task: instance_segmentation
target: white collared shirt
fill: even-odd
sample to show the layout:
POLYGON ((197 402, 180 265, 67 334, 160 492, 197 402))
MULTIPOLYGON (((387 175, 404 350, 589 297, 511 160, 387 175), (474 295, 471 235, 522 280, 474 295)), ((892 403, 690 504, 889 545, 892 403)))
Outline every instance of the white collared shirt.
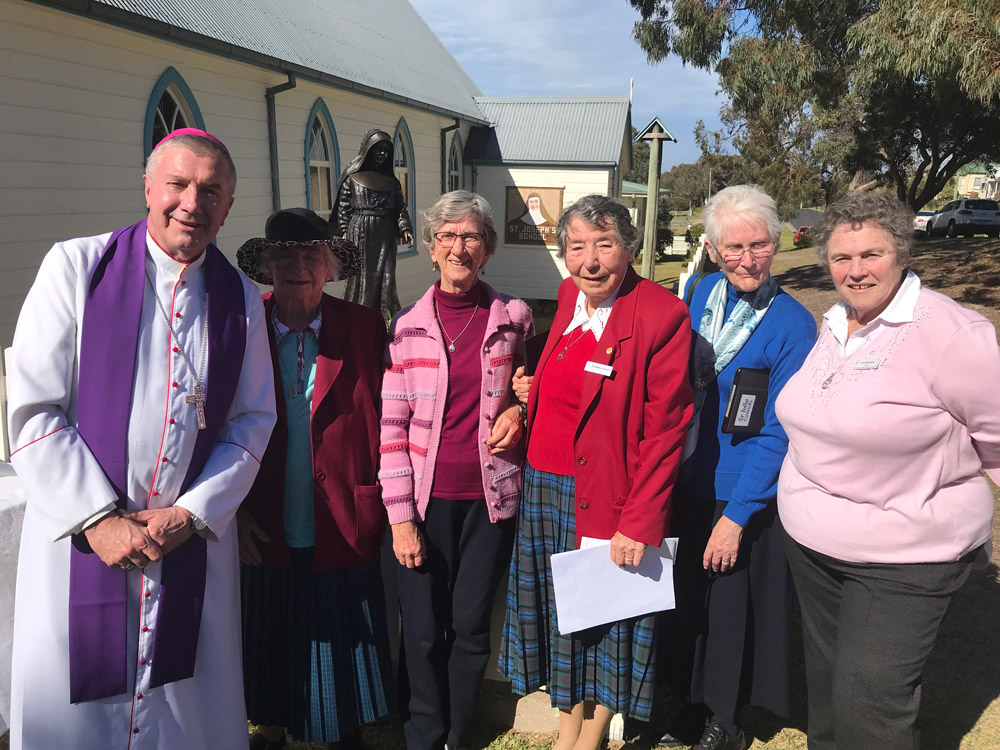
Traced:
POLYGON ((306 328, 301 331, 290 328, 280 321, 277 314, 278 309, 276 304, 272 311, 272 322, 275 333, 275 340, 278 345, 288 334, 309 331, 318 337, 322 323, 322 309, 319 310, 315 318, 306 328))
POLYGON ((887 324, 898 324, 912 322, 914 311, 921 289, 921 283, 918 276, 912 270, 908 270, 901 285, 885 310, 868 324, 848 336, 848 327, 850 308, 844 301, 838 302, 824 314, 824 319, 832 333, 840 345, 842 356, 849 356, 859 351, 871 341, 875 340, 884 330, 887 324))
POLYGON ((578 292, 573 318, 563 332, 562 337, 579 327, 583 332, 592 331, 595 339, 599 342, 612 311, 612 307, 619 293, 624 277, 616 289, 603 301, 599 305, 591 316, 587 311, 587 302, 586 297, 582 290, 578 292))

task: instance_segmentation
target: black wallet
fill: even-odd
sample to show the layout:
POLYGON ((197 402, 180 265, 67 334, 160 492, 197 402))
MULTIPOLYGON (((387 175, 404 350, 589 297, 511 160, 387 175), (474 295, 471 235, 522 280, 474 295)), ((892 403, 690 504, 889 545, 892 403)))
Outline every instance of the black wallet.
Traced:
POLYGON ((722 433, 759 434, 765 420, 765 409, 768 396, 769 370, 750 368, 738 368, 734 377, 721 428, 722 433))

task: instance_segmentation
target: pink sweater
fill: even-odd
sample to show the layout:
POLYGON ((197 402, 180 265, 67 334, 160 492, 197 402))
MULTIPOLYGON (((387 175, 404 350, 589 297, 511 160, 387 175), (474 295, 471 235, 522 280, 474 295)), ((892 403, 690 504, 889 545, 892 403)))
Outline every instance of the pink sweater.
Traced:
MULTIPOLYGON (((401 311, 393 320, 390 329, 382 396, 380 479, 383 499, 390 524, 423 519, 431 494, 449 385, 448 364, 445 345, 434 311, 432 286, 417 302, 401 311)), ((520 491, 520 473, 524 447, 491 456, 485 444, 497 416, 516 402, 510 385, 513 371, 523 359, 523 339, 533 334, 531 311, 523 301, 500 293, 484 282, 479 282, 489 300, 489 315, 484 339, 476 345, 481 350, 482 382, 480 388, 478 450, 483 489, 491 522, 514 516, 520 491)))
POLYGON ((983 469, 995 480, 1000 480, 1000 353, 994 328, 986 319, 936 292, 921 289, 910 322, 891 324, 857 353, 844 357, 826 322, 802 369, 790 379, 777 398, 776 413, 789 438, 789 448, 780 473, 778 495, 780 519, 791 537, 807 548, 852 563, 920 563, 954 561, 990 539, 994 500, 983 469))

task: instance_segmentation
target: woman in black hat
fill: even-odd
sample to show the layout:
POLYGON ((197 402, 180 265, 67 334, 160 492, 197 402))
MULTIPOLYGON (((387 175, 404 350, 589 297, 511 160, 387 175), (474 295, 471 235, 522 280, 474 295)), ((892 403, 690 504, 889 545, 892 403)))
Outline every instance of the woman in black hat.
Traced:
POLYGON ((238 265, 252 280, 275 288, 263 297, 270 339, 279 417, 255 483, 238 514, 243 600, 244 678, 248 717, 258 727, 250 742, 251 750, 276 750, 286 745, 285 728, 297 740, 328 743, 331 748, 360 747, 356 728, 388 713, 386 688, 390 665, 378 551, 386 519, 376 482, 379 437, 379 399, 386 328, 379 313, 323 293, 323 284, 359 274, 362 255, 351 241, 331 238, 329 224, 308 209, 288 209, 273 214, 266 223, 266 237, 249 240, 238 251, 238 265))

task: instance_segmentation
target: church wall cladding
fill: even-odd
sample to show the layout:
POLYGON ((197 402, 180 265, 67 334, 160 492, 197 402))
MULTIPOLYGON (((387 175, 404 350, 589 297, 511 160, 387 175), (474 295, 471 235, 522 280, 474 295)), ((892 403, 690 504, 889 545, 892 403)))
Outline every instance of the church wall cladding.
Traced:
MULTIPOLYGON (((271 204, 265 89, 287 80, 280 74, 71 14, 15 0, 0 1, 0 346, 10 346, 19 309, 45 253, 56 241, 105 232, 133 222, 146 211, 142 194, 143 127, 152 88, 167 68, 175 67, 193 94, 207 129, 221 138, 230 149, 239 173, 236 202, 216 241, 231 260, 244 240, 261 235, 271 204)), ((285 207, 306 205, 304 145, 308 117, 318 97, 322 98, 332 117, 342 170, 356 154, 364 131, 377 126, 392 135, 404 117, 412 140, 416 211, 427 208, 441 193, 441 129, 455 123, 452 119, 300 79, 296 88, 276 95, 276 112, 281 201, 285 207)), ((427 252, 423 250, 399 260, 398 283, 403 305, 417 299, 435 278, 427 252)), ((459 131, 466 141, 470 125, 463 123, 459 131)), ((329 291, 340 294, 339 285, 330 285, 329 291)))
POLYGON ((537 242, 537 233, 528 228, 522 230, 517 223, 528 195, 540 192, 545 212, 550 213, 553 223, 558 220, 559 209, 567 207, 581 197, 593 193, 610 194, 612 169, 600 169, 481 166, 477 169, 477 191, 487 199, 493 209, 499 237, 497 253, 486 268, 486 280, 507 292, 528 299, 555 299, 559 282, 568 276, 564 262, 556 256, 554 238, 550 247, 537 242), (562 197, 561 206, 549 210, 554 196, 560 192, 562 197), (513 198, 508 200, 511 190, 522 196, 521 202, 513 198), (513 214, 521 207, 519 215, 507 217, 509 204, 513 214), (517 241, 522 233, 527 239, 527 245, 517 241))

